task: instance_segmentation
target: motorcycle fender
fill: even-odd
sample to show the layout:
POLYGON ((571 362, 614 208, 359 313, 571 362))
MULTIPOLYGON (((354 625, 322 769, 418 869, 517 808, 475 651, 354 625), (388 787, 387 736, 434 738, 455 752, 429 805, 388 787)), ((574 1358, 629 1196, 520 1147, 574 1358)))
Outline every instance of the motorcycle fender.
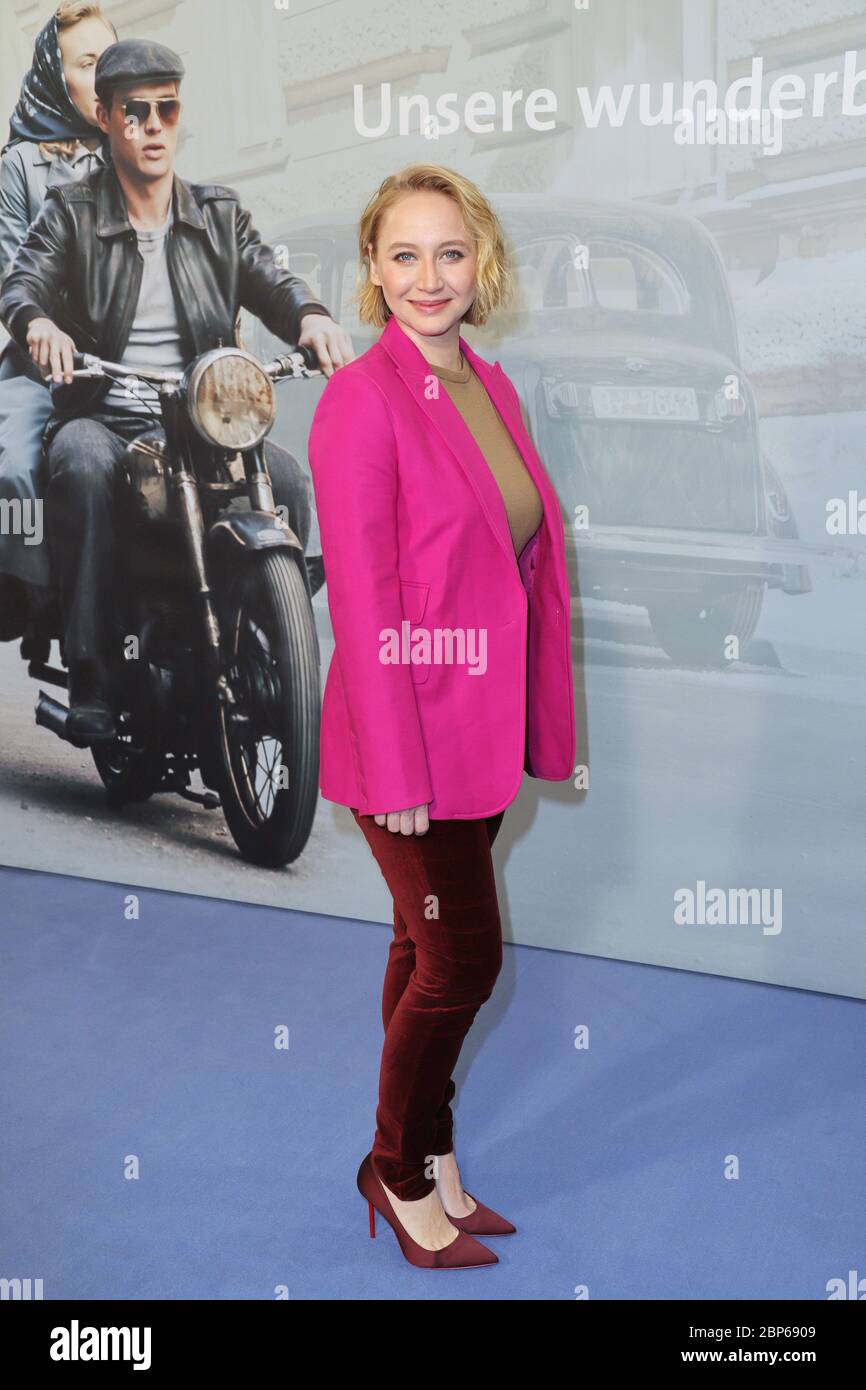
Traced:
POLYGON ((281 549, 291 551, 309 590, 309 585, 302 545, 291 527, 281 519, 268 512, 247 510, 224 515, 211 525, 206 540, 208 561, 217 569, 236 563, 247 552, 281 549))
POLYGON ((209 552, 222 556, 242 549, 259 550, 278 548, 291 548, 303 552, 300 542, 288 524, 266 512, 250 510, 223 516, 212 525, 208 533, 207 542, 209 552))

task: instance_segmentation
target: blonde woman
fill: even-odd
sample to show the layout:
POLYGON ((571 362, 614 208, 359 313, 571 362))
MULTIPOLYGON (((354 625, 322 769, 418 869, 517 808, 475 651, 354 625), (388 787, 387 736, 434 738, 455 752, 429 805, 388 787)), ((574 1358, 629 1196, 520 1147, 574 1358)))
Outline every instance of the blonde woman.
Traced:
POLYGON ((10 120, 9 136, 0 161, 0 281, 4 277, 27 230, 39 210, 49 184, 81 176, 104 160, 103 141, 96 122, 94 80, 96 62, 103 50, 116 40, 116 32, 98 4, 75 0, 64 0, 36 37, 32 64, 22 83, 19 100, 10 120))
MULTIPOLYGON (((24 78, 0 164, 0 281, 5 277, 31 222, 35 219, 49 185, 80 178, 106 160, 106 148, 96 122, 94 77, 97 58, 118 36, 98 3, 64 0, 37 35, 31 67, 24 78)), ((36 474, 41 460, 41 434, 51 410, 50 393, 30 358, 10 339, 0 360, 0 498, 32 503, 37 494, 36 474)), ((44 587, 51 583, 46 545, 24 545, 20 536, 0 534, 0 573, 6 577, 0 608, 0 637, 13 636, 20 627, 21 582, 44 587)))
POLYGON ((329 380, 316 410, 309 445, 335 645, 322 703, 321 794, 351 810, 386 880, 394 904, 394 927, 381 1002, 385 1031, 374 1142, 357 1175, 358 1188, 368 1202, 372 1235, 376 1210, 392 1225, 407 1261, 425 1268, 462 1268, 496 1263, 495 1254, 473 1236, 511 1233, 516 1228, 464 1190, 453 1146, 453 1071, 477 1010, 490 997, 501 966, 503 941, 490 848, 525 772, 556 781, 572 775, 575 747, 569 603, 562 518, 556 495, 523 423, 518 393, 501 369, 478 356, 461 335, 463 325, 483 324, 510 293, 511 279, 501 225, 482 192, 465 177, 441 166, 420 163, 384 180, 360 219, 361 318, 383 328, 379 342, 329 380))

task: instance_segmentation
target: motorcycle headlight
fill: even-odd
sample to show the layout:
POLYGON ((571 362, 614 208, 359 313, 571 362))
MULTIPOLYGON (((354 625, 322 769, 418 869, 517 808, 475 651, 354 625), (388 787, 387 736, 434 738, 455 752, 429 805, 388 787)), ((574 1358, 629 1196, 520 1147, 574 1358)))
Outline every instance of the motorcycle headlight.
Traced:
POLYGON ((219 348, 200 356, 190 370, 186 385, 190 417, 198 433, 210 444, 232 451, 246 450, 261 442, 272 426, 275 416, 274 384, 256 358, 238 348, 219 348))

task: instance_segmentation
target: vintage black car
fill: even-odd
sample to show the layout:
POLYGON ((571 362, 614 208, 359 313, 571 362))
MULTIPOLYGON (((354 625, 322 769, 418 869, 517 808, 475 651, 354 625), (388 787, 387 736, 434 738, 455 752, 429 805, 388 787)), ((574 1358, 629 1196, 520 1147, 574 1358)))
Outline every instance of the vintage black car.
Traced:
MULTIPOLYGON (((528 408, 533 437, 564 506, 567 539, 579 558, 579 586, 582 596, 646 607, 658 643, 676 661, 719 666, 743 654, 756 628, 767 587, 794 594, 811 590, 808 570, 786 558, 784 541, 797 540, 797 528, 780 478, 761 454, 755 396, 740 364, 736 324, 724 266, 712 237, 700 221, 657 205, 544 199, 528 195, 499 197, 495 203, 508 236, 518 283, 517 300, 482 329, 468 329, 466 334, 483 355, 500 360, 528 408)), ((340 216, 297 223, 272 238, 295 273, 302 275, 325 302, 339 309, 359 353, 375 342, 379 332, 359 323, 351 297, 356 284, 357 252, 355 219, 340 216)), ((303 456, 304 436, 317 396, 309 397, 307 418, 295 411, 289 437, 274 436, 294 453, 303 456)), ((247 344, 262 359, 277 351, 264 329, 247 344)))

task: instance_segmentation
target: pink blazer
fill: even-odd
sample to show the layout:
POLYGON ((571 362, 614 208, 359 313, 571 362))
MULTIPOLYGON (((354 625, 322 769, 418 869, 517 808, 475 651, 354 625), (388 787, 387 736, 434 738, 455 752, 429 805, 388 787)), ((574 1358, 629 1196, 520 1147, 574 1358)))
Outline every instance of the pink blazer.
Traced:
POLYGON ((462 338, 460 344, 516 443, 543 501, 543 521, 517 562, 500 489, 462 416, 414 343, 392 316, 376 345, 330 377, 314 414, 309 447, 335 647, 323 694, 320 787, 324 797, 369 815, 429 804, 430 819, 486 817, 508 806, 518 794, 524 769, 534 777, 561 781, 573 775, 575 728, 568 589, 562 516, 556 494, 523 423, 517 391, 499 366, 481 359, 462 338))

